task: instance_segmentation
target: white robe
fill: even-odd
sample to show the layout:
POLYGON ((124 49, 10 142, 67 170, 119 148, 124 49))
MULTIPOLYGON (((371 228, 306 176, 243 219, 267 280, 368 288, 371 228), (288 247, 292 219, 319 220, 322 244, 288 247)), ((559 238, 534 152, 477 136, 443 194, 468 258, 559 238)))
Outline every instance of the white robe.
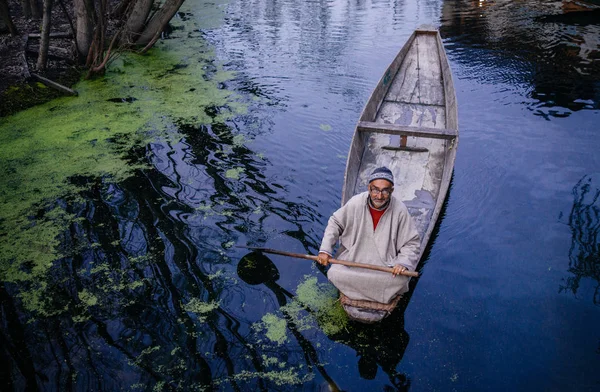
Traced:
MULTIPOLYGON (((343 260, 388 267, 400 264, 412 271, 416 269, 420 253, 420 239, 413 220, 403 202, 391 196, 389 205, 381 217, 376 229, 373 231, 373 223, 368 204, 368 191, 353 197, 330 217, 319 251, 332 255, 333 248, 339 239, 340 246, 336 258, 343 260)), ((327 274, 329 280, 343 293, 351 299, 389 303, 394 296, 408 291, 409 276, 395 276, 389 273, 334 264, 330 268, 327 274)))

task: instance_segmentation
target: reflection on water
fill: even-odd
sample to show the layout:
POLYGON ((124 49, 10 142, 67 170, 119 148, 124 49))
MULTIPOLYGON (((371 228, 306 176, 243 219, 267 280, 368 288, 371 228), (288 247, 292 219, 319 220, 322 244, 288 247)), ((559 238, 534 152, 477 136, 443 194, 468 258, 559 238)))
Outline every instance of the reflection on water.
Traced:
POLYGON ((441 30, 442 36, 459 45, 456 49, 448 48, 454 57, 469 70, 468 76, 492 84, 506 84, 508 91, 515 91, 520 95, 525 95, 532 100, 526 103, 531 111, 546 118, 568 116, 572 111, 600 108, 600 36, 600 14, 596 11, 563 13, 561 1, 540 2, 536 1, 470 1, 448 0, 444 2, 441 30))
POLYGON ((560 289, 577 294, 582 279, 588 278, 594 280, 596 286, 593 296, 593 301, 596 305, 600 305, 600 190, 600 175, 586 175, 574 186, 573 191, 574 200, 568 223, 572 233, 572 243, 569 253, 569 272, 573 275, 565 279, 565 284, 560 289))
MULTIPOLYGON (((269 216, 277 216, 298 229, 287 232, 307 247, 315 248, 314 233, 305 233, 300 222, 316 218, 318 214, 309 207, 286 201, 280 184, 264 180, 262 169, 268 162, 243 145, 228 124, 216 124, 196 128, 181 126, 183 137, 179 142, 150 144, 149 153, 156 170, 143 171, 120 184, 92 182, 83 202, 66 208, 81 218, 65 233, 62 246, 71 250, 73 256, 60 260, 45 283, 45 292, 53 294, 43 303, 47 318, 20 313, 17 285, 4 284, 1 291, 4 322, 1 336, 7 344, 2 357, 13 365, 5 378, 16 388, 36 384, 50 390, 62 390, 84 385, 102 389, 137 388, 153 384, 168 389, 209 386, 215 382, 225 382, 238 391, 243 383, 264 390, 269 383, 255 373, 282 383, 295 383, 295 374, 278 371, 272 374, 252 334, 253 319, 235 311, 245 304, 245 293, 231 269, 232 261, 225 252, 242 234, 252 241, 262 242, 270 230, 261 226, 269 216), (249 372, 246 379, 240 373, 249 372)), ((296 335, 304 353, 311 346, 302 335, 296 335)), ((281 307, 286 302, 277 291, 276 296, 281 307)))
POLYGON ((410 378, 396 369, 403 357, 409 342, 409 336, 404 327, 404 313, 408 301, 402 300, 397 309, 387 318, 379 324, 369 327, 359 323, 351 323, 349 327, 330 337, 334 340, 349 346, 355 350, 358 358, 357 369, 361 378, 371 380, 376 377, 379 369, 385 373, 388 378, 393 390, 406 391, 410 389, 410 378))

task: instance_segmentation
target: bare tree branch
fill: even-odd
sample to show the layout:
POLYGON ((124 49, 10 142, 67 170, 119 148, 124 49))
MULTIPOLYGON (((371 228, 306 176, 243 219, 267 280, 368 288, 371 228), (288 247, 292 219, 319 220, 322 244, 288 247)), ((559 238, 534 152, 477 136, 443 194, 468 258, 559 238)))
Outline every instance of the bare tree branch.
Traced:
POLYGON ((46 69, 48 52, 49 43, 50 39, 51 19, 51 15, 53 0, 44 0, 43 5, 43 17, 41 35, 40 44, 37 62, 36 67, 38 70, 43 71, 46 69))
POLYGON ((10 32, 12 36, 14 36, 18 35, 18 31, 12 20, 7 0, 0 0, 0 15, 2 16, 2 20, 4 21, 10 32))

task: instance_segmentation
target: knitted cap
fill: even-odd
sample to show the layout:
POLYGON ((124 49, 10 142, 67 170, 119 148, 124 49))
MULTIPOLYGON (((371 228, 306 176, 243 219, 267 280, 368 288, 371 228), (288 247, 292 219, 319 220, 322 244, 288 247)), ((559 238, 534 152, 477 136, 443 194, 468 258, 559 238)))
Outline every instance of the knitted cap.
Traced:
POLYGON ((370 183, 375 180, 379 179, 383 179, 388 181, 394 184, 394 181, 393 174, 388 168, 384 167, 380 167, 376 169, 375 169, 369 177, 368 182, 370 183))

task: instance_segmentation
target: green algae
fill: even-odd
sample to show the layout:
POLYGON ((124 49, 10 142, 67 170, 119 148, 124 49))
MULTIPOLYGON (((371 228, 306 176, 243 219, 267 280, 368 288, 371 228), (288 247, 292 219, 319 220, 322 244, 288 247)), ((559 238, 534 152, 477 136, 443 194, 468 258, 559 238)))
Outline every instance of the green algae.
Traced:
POLYGON ((221 246, 225 249, 228 249, 234 246, 235 245, 235 241, 230 241, 225 243, 221 246))
MULTIPOLYGON (((64 313, 69 307, 69 303, 65 304, 62 306, 58 306, 52 301, 52 297, 46 296, 46 292, 48 285, 45 281, 40 281, 32 285, 30 289, 21 291, 21 300, 25 309, 34 309, 37 313, 38 316, 49 317, 64 313)), ((27 321, 30 322, 34 322, 33 317, 27 321)))
POLYGON ((313 311, 316 316, 318 324, 324 333, 329 336, 334 335, 347 327, 348 318, 343 308, 337 299, 337 291, 334 286, 326 283, 318 283, 317 278, 313 276, 306 276, 304 282, 300 283, 297 289, 297 299, 300 303, 313 311))
POLYGON ((82 314, 78 315, 76 315, 72 317, 72 321, 76 323, 84 323, 91 319, 90 315, 82 314))
POLYGON ((216 309, 220 307, 220 301, 204 302, 196 298, 192 298, 188 303, 183 305, 184 310, 195 314, 200 322, 204 322, 206 319, 206 315, 210 313, 216 309))
POLYGON ((337 298, 337 291, 334 286, 327 283, 319 283, 316 277, 307 275, 297 288, 295 297, 285 305, 278 308, 283 317, 273 313, 268 313, 262 317, 261 321, 253 324, 253 329, 259 333, 263 332, 268 340, 279 345, 287 342, 287 327, 293 328, 299 332, 315 328, 319 329, 328 336, 333 336, 342 331, 347 329, 348 318, 337 298))
POLYGON ((278 358, 274 357, 267 357, 269 356, 263 354, 262 357, 262 362, 265 367, 274 366, 272 365, 277 365, 280 367, 285 367, 285 363, 280 362, 278 358))
POLYGON ((245 135, 241 134, 237 134, 239 135, 235 135, 232 139, 232 146, 235 147, 240 147, 246 145, 248 141, 245 135))
POLYGON ((215 272, 216 273, 211 274, 207 274, 206 277, 209 280, 221 279, 224 277, 224 273, 225 274, 223 269, 220 269, 215 272))
MULTIPOLYGON (((0 92, 0 117, 4 117, 46 102, 64 95, 57 90, 48 88, 42 83, 30 80, 8 87, 4 92, 0 92)), ((57 82, 66 85, 70 85, 77 82, 80 76, 78 70, 74 68, 64 75, 57 82)))
POLYGON ((160 351, 161 347, 159 346, 150 346, 152 347, 148 347, 141 351, 139 355, 133 361, 129 360, 129 364, 133 366, 140 366, 146 361, 148 361, 152 358, 147 358, 149 357, 154 353, 158 351, 160 351))
POLYGON ((302 331, 309 330, 318 327, 318 325, 315 318, 308 315, 306 315, 306 307, 301 303, 297 300, 292 300, 284 306, 279 309, 288 316, 289 320, 293 322, 296 329, 301 332, 302 331))
POLYGON ((240 178, 240 174, 245 170, 243 168, 239 167, 236 168, 228 169, 225 174, 226 178, 237 180, 241 179, 240 178))
POLYGON ((88 306, 93 306, 98 304, 98 298, 94 295, 85 289, 78 293, 78 296, 81 302, 88 306))
POLYGON ((331 131, 332 127, 331 125, 327 124, 320 124, 320 129, 326 132, 327 132, 331 131))
MULTIPOLYGON (((55 314, 58 309, 43 309, 51 304, 44 298, 50 285, 43 280, 58 259, 77 250, 61 248, 60 236, 78 218, 66 212, 65 206, 81 201, 81 192, 89 189, 89 184, 79 184, 74 178, 96 178, 105 183, 118 183, 135 173, 150 168, 147 159, 133 163, 128 157, 131 151, 155 141, 176 141, 181 139, 176 124, 198 125, 224 121, 247 112, 246 105, 239 96, 223 87, 234 75, 219 68, 212 49, 203 39, 195 18, 177 19, 172 20, 176 30, 169 41, 159 41, 147 55, 123 54, 113 61, 102 79, 82 81, 75 86, 79 97, 63 97, 0 120, 0 280, 6 282, 32 282, 26 287, 22 285, 23 302, 26 309, 45 315, 55 314)), ((244 143, 244 137, 234 137, 234 143, 244 143)), ((183 5, 181 12, 188 12, 192 4, 183 5)), ((119 283, 114 289, 125 289, 119 283)), ((138 281, 131 288, 140 287, 138 281)), ((94 273, 104 272, 95 268, 94 273)))
POLYGON ((301 377, 296 367, 283 370, 276 370, 265 372, 257 372, 243 371, 238 373, 233 376, 233 379, 237 381, 244 381, 257 378, 261 378, 272 382, 278 386, 291 385, 300 385, 310 381, 314 378, 314 373, 308 373, 301 377))
POLYGON ((269 340, 280 345, 287 341, 287 324, 285 319, 281 318, 276 315, 271 313, 266 313, 262 318, 260 323, 253 326, 258 331, 262 330, 266 330, 265 335, 269 340))

